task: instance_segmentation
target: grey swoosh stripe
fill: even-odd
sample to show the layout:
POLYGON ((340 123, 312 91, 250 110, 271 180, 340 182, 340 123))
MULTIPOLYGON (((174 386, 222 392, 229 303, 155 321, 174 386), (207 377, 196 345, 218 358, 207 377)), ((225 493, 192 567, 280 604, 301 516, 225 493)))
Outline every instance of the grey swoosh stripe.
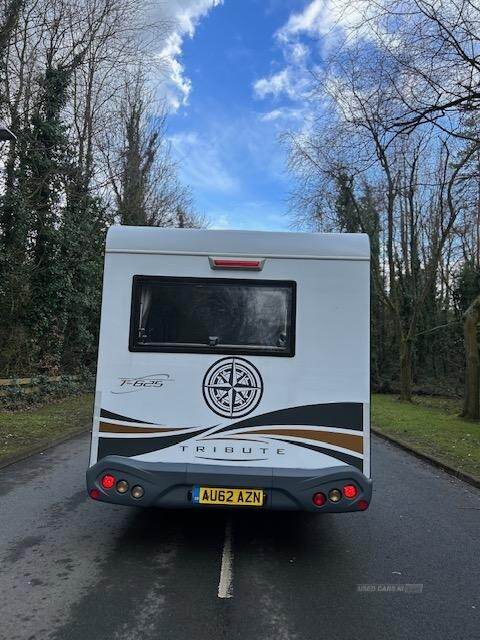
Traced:
POLYGON ((107 419, 111 419, 121 421, 133 423, 149 424, 153 424, 155 423, 140 420, 120 415, 109 411, 102 408, 100 412, 100 417, 107 419))
POLYGON ((108 455, 117 455, 130 457, 163 449, 180 443, 204 432, 210 428, 202 428, 192 432, 167 436, 161 436, 142 438, 127 438, 117 437, 111 438, 99 437, 98 454, 98 460, 108 455))

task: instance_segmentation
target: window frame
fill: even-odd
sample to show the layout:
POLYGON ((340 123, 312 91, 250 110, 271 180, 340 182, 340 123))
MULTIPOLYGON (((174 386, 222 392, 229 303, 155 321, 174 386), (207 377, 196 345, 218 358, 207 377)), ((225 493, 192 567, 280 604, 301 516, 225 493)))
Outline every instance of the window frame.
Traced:
POLYGON ((147 353, 175 353, 232 355, 257 356, 295 357, 296 329, 296 292, 297 282, 290 280, 274 280, 250 278, 190 277, 139 275, 133 275, 132 281, 131 296, 129 339, 129 351, 147 353), (236 347, 231 346, 227 347, 221 345, 217 347, 205 345, 200 346, 188 345, 146 345, 138 344, 138 323, 141 286, 153 282, 162 282, 172 284, 189 283, 187 284, 250 285, 264 287, 280 286, 289 288, 291 293, 291 303, 287 318, 289 329, 289 338, 286 349, 281 351, 270 348, 264 348, 240 346, 236 347))

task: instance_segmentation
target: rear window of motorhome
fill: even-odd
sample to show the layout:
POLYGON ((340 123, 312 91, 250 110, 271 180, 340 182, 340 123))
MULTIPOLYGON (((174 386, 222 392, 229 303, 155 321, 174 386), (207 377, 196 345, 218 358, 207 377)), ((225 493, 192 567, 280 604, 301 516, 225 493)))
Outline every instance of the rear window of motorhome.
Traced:
POLYGON ((182 278, 143 276, 136 275, 133 279, 132 306, 129 347, 131 351, 201 352, 206 353, 247 354, 294 356, 295 283, 284 281, 211 278, 182 278))

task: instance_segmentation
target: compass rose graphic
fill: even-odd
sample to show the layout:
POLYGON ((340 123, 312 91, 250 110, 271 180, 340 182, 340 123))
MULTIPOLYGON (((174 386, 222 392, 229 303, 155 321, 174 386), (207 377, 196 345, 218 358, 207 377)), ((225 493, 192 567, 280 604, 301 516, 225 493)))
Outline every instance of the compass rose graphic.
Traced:
POLYGON ((257 368, 244 358, 234 357, 228 357, 217 361, 207 370, 203 382, 203 394, 206 402, 210 409, 219 415, 231 418, 245 416, 254 410, 260 402, 263 391, 263 381, 257 368))

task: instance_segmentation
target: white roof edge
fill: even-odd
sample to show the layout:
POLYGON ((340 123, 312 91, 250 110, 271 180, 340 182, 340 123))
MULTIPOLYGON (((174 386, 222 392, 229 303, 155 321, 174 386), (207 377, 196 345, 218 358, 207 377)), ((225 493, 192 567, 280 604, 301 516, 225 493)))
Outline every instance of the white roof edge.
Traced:
POLYGON ((126 226, 114 225, 108 229, 106 244, 106 253, 165 254, 250 257, 322 259, 369 260, 370 256, 369 237, 365 234, 280 232, 232 230, 208 230, 126 226))

